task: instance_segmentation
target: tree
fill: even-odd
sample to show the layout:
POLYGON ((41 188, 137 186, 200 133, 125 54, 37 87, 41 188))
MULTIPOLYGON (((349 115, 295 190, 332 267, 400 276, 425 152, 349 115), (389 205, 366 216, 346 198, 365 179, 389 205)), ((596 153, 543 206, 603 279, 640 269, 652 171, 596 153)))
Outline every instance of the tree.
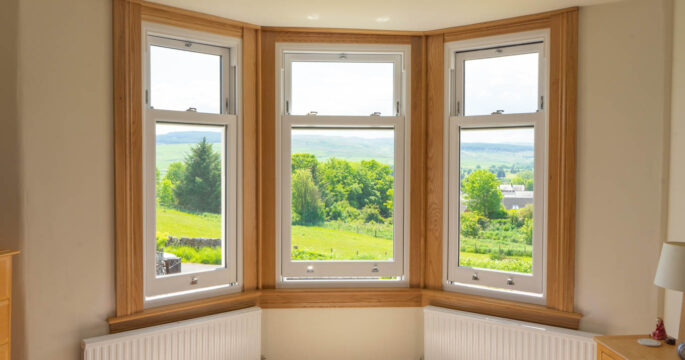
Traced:
POLYGON ((503 206, 501 202, 502 195, 498 187, 500 183, 495 174, 485 170, 476 170, 464 179, 463 186, 463 190, 467 204, 467 209, 489 219, 499 217, 503 211, 503 206))
POLYGON ((179 183, 174 190, 179 207, 191 211, 220 213, 222 201, 221 176, 221 158, 220 154, 214 151, 211 145, 204 136, 199 143, 191 148, 189 153, 184 160, 184 171, 179 183))
POLYGON ((311 154, 305 153, 296 153, 291 155, 291 170, 293 174, 299 169, 306 169, 310 170, 314 180, 318 185, 318 162, 315 156, 311 154))
POLYGON ((173 185, 177 185, 181 180, 185 171, 185 167, 183 163, 177 161, 169 164, 165 178, 169 179, 173 185))
POLYGON ((323 221, 323 205, 321 201, 320 195, 309 169, 297 169, 292 176, 292 204, 293 224, 310 225, 317 224, 323 221))
POLYGON ((460 222, 461 234, 465 236, 475 238, 479 235, 481 228, 478 222, 479 216, 472 212, 463 212, 460 217, 460 222))
POLYGON ((530 170, 523 170, 525 171, 521 171, 511 180, 512 184, 519 185, 524 185, 526 190, 531 191, 533 190, 533 172, 530 170))
POLYGON ((176 205, 176 199, 174 195, 173 189, 174 187, 170 180, 166 177, 162 180, 161 180, 157 187, 157 198, 160 205, 166 207, 172 207, 176 205))

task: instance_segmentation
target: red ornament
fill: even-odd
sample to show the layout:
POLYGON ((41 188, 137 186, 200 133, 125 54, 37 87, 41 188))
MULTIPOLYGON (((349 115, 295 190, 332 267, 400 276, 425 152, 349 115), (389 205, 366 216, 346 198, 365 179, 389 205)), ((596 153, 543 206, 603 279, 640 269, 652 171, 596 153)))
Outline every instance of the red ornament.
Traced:
POLYGON ((663 319, 659 318, 657 318, 656 327, 655 331, 650 334, 651 338, 657 340, 662 340, 666 339, 667 335, 665 329, 663 319))

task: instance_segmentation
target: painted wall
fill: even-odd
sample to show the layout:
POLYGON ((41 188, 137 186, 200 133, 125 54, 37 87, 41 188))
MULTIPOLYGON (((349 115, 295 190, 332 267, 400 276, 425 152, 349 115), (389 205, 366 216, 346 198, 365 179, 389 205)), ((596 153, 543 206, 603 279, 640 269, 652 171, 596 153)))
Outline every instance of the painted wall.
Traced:
MULTIPOLYGON (((71 0, 67 1, 9 0, 18 5, 18 26, 0 16, 1 27, 18 27, 18 42, 2 43, 1 63, 17 68, 3 46, 18 49, 17 115, 0 131, 1 158, 3 169, 15 169, 1 180, 20 195, 13 199, 12 191, 2 189, 0 215, 13 214, 8 226, 2 221, 2 231, 0 247, 18 245, 22 250, 24 280, 16 284, 25 313, 13 313, 23 329, 24 346, 14 359, 78 359, 80 338, 107 333, 105 318, 114 311, 114 290, 111 38, 111 5, 109 0, 71 0), (16 150, 9 156, 5 149, 16 150)), ((614 333, 649 331, 663 303, 652 281, 660 243, 665 237, 664 209, 664 145, 667 134, 665 101, 669 76, 666 14, 669 1, 633 0, 581 9, 580 30, 576 289, 577 309, 585 314, 582 326, 585 330, 614 333)), ((300 309, 266 311, 264 318, 264 353, 271 359, 289 359, 305 354, 354 358, 384 354, 415 359, 421 352, 421 309, 300 309)))
MULTIPOLYGON (((672 90, 671 97, 671 128, 670 151, 669 211, 668 216, 668 241, 685 241, 685 197, 685 141, 685 89, 685 2, 676 0, 674 5, 673 34, 672 90)), ((667 333, 674 336, 678 335, 679 325, 685 327, 685 324, 680 324, 683 296, 681 292, 666 290, 664 308, 664 317, 667 333)))
MULTIPOLYGON (((0 118, 0 248, 18 249, 22 247, 21 226, 22 222, 21 211, 21 198, 19 120, 17 98, 18 26, 19 0, 5 0, 0 13, 0 33, 2 37, 0 44, 0 108, 2 112, 0 118)), ((22 288, 15 285, 13 297, 15 301, 14 312, 17 316, 13 319, 14 347, 23 350, 23 329, 24 298, 22 288)), ((14 256, 13 264, 15 269, 13 283, 18 284, 23 283, 24 255, 14 256)), ((23 356, 20 350, 15 352, 19 357, 23 356)))
POLYGON ((263 354, 267 360, 303 360, 326 359, 330 360, 369 359, 418 360, 423 353, 423 308, 332 308, 330 309, 275 309, 264 310, 263 317, 262 344, 263 354))
POLYGON ((653 283, 661 243, 665 238, 665 224, 662 220, 665 215, 665 178, 664 143, 668 136, 667 128, 670 111, 665 98, 670 95, 670 52, 669 1, 630 0, 613 4, 582 8, 580 13, 577 161, 576 290, 576 309, 585 315, 580 326, 585 330, 603 333, 643 333, 653 330, 655 318, 662 304, 659 290, 653 283))
POLYGON ((107 333, 106 317, 114 311, 114 269, 113 164, 111 0, 81 0, 59 1, 20 0, 19 5, 18 79, 19 135, 21 160, 23 241, 21 248, 25 264, 23 270, 24 280, 15 287, 25 294, 23 321, 25 331, 24 358, 15 353, 15 359, 79 359, 81 338, 107 333))

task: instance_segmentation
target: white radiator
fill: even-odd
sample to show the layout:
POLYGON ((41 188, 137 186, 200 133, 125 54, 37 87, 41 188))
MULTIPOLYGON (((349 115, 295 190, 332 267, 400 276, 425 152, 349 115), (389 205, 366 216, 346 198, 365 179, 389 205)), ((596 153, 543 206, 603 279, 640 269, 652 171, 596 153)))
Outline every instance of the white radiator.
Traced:
POLYGON ((425 360, 595 360, 596 350, 593 338, 595 334, 512 320, 429 306, 424 309, 424 342, 425 360))
POLYGON ((82 340, 83 360, 248 360, 259 360, 261 351, 261 308, 254 307, 185 321, 82 340))

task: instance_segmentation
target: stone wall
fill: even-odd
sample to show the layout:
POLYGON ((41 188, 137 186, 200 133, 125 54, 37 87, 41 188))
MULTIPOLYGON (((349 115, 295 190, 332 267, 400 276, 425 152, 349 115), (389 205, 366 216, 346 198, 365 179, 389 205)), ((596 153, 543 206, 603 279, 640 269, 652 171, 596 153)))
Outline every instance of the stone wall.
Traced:
POLYGON ((167 241, 166 246, 187 246, 192 247, 198 249, 204 247, 217 247, 221 246, 221 239, 205 238, 195 238, 177 237, 169 236, 169 240, 167 241))

